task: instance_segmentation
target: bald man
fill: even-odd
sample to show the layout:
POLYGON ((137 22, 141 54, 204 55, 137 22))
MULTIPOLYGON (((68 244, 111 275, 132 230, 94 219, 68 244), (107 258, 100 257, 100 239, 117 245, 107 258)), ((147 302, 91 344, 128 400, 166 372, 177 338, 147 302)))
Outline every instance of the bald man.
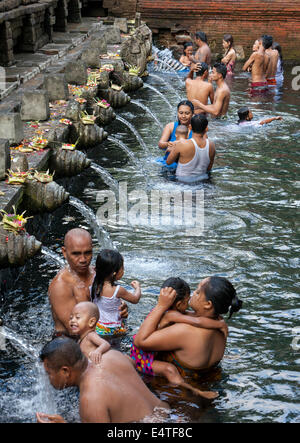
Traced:
MULTIPOLYGON (((80 228, 76 228, 69 231, 65 236, 62 252, 68 264, 61 270, 58 273, 49 285, 48 294, 51 307, 55 330, 54 336, 58 336, 69 333, 69 323, 70 315, 75 305, 81 302, 91 301, 91 289, 95 274, 94 268, 91 265, 93 250, 92 243, 92 239, 88 231, 80 228)), ((123 306, 121 313, 122 317, 127 317, 127 305, 123 306)))

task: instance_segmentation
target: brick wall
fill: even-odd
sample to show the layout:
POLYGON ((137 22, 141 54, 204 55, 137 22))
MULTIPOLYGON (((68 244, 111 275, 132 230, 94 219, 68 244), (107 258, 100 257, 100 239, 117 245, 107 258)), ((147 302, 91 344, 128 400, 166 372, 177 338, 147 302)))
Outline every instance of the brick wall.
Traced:
POLYGON ((271 34, 282 46, 285 58, 295 59, 300 58, 300 0, 205 0, 201 1, 185 0, 103 0, 111 14, 129 17, 134 15, 135 10, 141 12, 142 18, 150 28, 163 29, 169 29, 174 33, 183 28, 192 33, 201 30, 206 32, 210 41, 217 52, 221 51, 221 41, 224 33, 232 33, 235 43, 243 45, 246 56, 250 53, 253 42, 260 35, 266 33, 271 34))

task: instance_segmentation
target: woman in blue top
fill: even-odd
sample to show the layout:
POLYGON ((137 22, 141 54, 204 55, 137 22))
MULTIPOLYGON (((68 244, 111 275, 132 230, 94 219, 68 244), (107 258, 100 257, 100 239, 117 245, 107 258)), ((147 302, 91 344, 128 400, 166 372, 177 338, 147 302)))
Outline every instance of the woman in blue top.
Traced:
MULTIPOLYGON (((188 139, 192 138, 191 119, 194 113, 194 107, 192 103, 188 100, 183 100, 178 104, 177 109, 177 121, 168 123, 163 130, 160 140, 158 144, 159 148, 165 150, 169 147, 171 147, 176 140, 176 130, 178 125, 184 125, 189 128, 189 132, 188 139)), ((167 165, 165 160, 170 153, 166 153, 164 157, 160 162, 165 166, 169 168, 173 169, 177 167, 177 163, 175 162, 170 165, 167 165)))

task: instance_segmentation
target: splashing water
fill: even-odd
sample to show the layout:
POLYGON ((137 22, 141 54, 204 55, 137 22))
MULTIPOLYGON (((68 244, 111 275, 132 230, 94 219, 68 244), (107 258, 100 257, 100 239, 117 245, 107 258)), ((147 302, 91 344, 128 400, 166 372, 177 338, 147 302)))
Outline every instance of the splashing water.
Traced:
MULTIPOLYGON (((149 77, 150 76, 159 80, 160 81, 170 89, 177 97, 181 102, 182 98, 177 92, 173 86, 167 81, 166 81, 163 79, 158 75, 151 73, 149 73, 149 77)), ((133 100, 130 101, 133 102, 133 100)))
POLYGON ((161 129, 163 129, 163 125, 160 122, 157 117, 147 106, 136 100, 131 99, 131 103, 136 105, 145 110, 148 114, 152 116, 152 117, 161 129))
POLYGON ((118 145, 128 156, 132 161, 134 164, 140 168, 144 168, 143 167, 141 163, 136 157, 134 153, 128 148, 128 146, 118 139, 110 136, 109 137, 108 135, 107 140, 113 143, 118 145))
POLYGON ((72 206, 76 207, 83 216, 88 219, 89 223, 93 230, 100 244, 104 247, 110 249, 114 249, 114 245, 110 238, 109 234, 103 227, 100 223, 98 219, 91 208, 90 208, 78 198, 71 196, 69 202, 72 206))
POLYGON ((63 258, 61 256, 50 249, 44 246, 42 246, 41 251, 41 253, 60 266, 65 266, 65 262, 63 258))
POLYGON ((150 155, 150 152, 147 146, 142 138, 138 132, 132 124, 125 119, 117 115, 116 120, 120 121, 126 125, 132 132, 135 136, 136 138, 139 142, 141 146, 144 150, 147 155, 150 155))
POLYGON ((173 106, 163 94, 153 86, 146 83, 144 83, 144 87, 150 89, 160 96, 169 107, 171 111, 172 110, 173 112, 173 106))
POLYGON ((119 191, 118 190, 118 183, 111 175, 106 169, 97 164, 93 162, 91 164, 91 168, 97 172, 103 179, 106 184, 115 192, 119 191))

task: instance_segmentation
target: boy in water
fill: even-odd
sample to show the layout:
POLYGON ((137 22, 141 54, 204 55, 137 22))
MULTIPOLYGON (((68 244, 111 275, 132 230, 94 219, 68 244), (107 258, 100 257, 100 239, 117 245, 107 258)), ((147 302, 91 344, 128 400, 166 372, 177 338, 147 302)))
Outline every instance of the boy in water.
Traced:
MULTIPOLYGON (((172 149, 178 141, 186 140, 188 139, 189 129, 187 126, 183 125, 178 125, 175 132, 176 137, 176 141, 168 143, 168 149, 172 149)), ((174 171, 177 167, 177 162, 173 162, 172 164, 167 164, 166 161, 170 153, 171 152, 166 152, 165 157, 164 155, 163 161, 164 165, 170 169, 174 169, 174 171)))
POLYGON ((95 331, 96 325, 99 318, 99 310, 95 303, 89 302, 81 302, 76 304, 71 313, 69 323, 70 334, 79 336, 78 343, 83 354, 95 364, 99 364, 103 354, 109 350, 111 346, 108 342, 100 337, 95 331))
POLYGON ((253 121, 252 123, 253 115, 253 114, 251 110, 247 107, 243 107, 238 110, 238 115, 239 119, 238 124, 247 124, 252 126, 261 125, 267 124, 275 120, 282 120, 281 116, 276 117, 272 117, 259 121, 253 121))

